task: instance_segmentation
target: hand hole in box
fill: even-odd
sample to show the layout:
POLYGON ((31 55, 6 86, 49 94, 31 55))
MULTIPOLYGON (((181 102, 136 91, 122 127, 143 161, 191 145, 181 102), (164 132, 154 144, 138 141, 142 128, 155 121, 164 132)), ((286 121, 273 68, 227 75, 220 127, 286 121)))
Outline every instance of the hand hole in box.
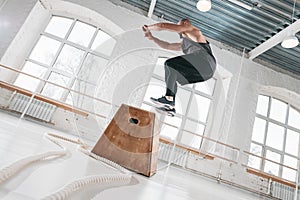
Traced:
POLYGON ((139 120, 135 118, 131 118, 130 117, 129 122, 133 124, 138 124, 139 120))

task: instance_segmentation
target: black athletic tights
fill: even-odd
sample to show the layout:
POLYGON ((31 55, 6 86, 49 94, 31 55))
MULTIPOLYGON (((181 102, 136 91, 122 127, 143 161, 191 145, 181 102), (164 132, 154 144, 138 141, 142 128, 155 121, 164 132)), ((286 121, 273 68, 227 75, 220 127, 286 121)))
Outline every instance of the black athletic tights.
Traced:
POLYGON ((175 98, 177 91, 177 81, 182 85, 199 82, 205 81, 212 77, 213 73, 212 69, 210 66, 210 62, 203 59, 199 58, 200 54, 189 54, 185 55, 179 56, 166 60, 164 67, 165 67, 165 74, 166 92, 165 96, 171 96, 175 98))

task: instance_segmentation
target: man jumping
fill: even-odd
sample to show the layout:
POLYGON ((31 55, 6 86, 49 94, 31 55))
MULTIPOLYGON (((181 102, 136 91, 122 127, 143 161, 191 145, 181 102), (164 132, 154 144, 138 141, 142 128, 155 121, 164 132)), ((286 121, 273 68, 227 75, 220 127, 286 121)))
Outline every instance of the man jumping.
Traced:
POLYGON ((211 50, 209 43, 200 30, 192 25, 188 19, 182 19, 177 24, 167 23, 159 23, 151 25, 144 25, 143 28, 146 37, 154 42, 161 47, 165 49, 178 51, 182 51, 185 55, 174 57, 166 60, 164 64, 165 72, 166 94, 160 98, 155 98, 151 97, 151 99, 154 103, 162 106, 169 110, 174 109, 175 105, 175 98, 177 90, 177 82, 182 85, 206 81, 212 77, 216 69, 216 60, 211 50), (179 34, 182 41, 178 43, 170 43, 161 40, 153 36, 151 32, 152 31, 162 31, 164 30, 176 32, 179 34))

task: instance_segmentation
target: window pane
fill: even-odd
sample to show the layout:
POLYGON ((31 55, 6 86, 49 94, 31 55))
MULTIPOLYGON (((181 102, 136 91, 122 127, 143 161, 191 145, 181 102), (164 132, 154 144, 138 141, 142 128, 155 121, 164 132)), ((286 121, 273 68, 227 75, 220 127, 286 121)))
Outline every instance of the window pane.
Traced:
MULTIPOLYGON (((46 83, 44 87, 41 94, 45 96, 49 97, 56 100, 61 100, 62 94, 63 96, 64 89, 60 87, 53 85, 49 83, 46 83)), ((69 79, 69 78, 64 76, 57 73, 52 72, 49 77, 48 80, 49 82, 53 82, 54 83, 62 86, 65 87, 68 85, 69 79)))
POLYGON ((38 42, 31 53, 29 57, 31 59, 40 62, 44 64, 50 65, 54 58, 58 50, 61 43, 53 39, 43 36, 41 36, 38 42))
POLYGON ((256 169, 260 169, 261 160, 262 159, 254 156, 252 156, 250 154, 248 161, 248 166, 256 169))
POLYGON ((27 60, 22 70, 24 72, 32 75, 37 77, 38 78, 43 78, 43 77, 45 74, 47 70, 47 68, 41 66, 28 61, 27 60))
POLYGON ((84 110, 92 112, 92 113, 95 112, 95 102, 92 98, 76 93, 70 92, 66 101, 67 103, 72 105, 78 108, 82 108, 84 110))
POLYGON ((181 139, 181 141, 180 142, 185 145, 189 147, 192 147, 198 149, 200 148, 200 146, 202 138, 196 135, 185 132, 183 132, 181 139))
POLYGON ((186 112, 190 96, 191 96, 191 92, 181 88, 178 88, 178 90, 176 96, 176 112, 180 114, 186 114, 186 112))
POLYGON ((95 31, 96 31, 96 28, 90 25, 77 21, 74 26, 72 31, 68 39, 70 41, 86 47, 88 47, 89 44, 95 31))
MULTIPOLYGON (((296 177, 296 171, 292 169, 285 167, 283 167, 282 178, 289 180, 294 182, 296 177)), ((286 155, 284 156, 284 160, 283 164, 287 166, 291 167, 295 169, 297 169, 297 159, 286 155)))
POLYGON ((94 96, 97 88, 96 89, 96 85, 93 85, 88 83, 84 81, 78 80, 76 80, 73 85, 72 89, 81 93, 88 94, 86 95, 94 96))
MULTIPOLYGON (((40 80, 36 79, 26 75, 20 74, 16 80, 14 84, 15 85, 22 88, 26 89, 30 91, 35 91, 37 88, 40 82, 40 80)), ((24 66, 22 70, 24 72, 28 74, 30 74, 38 78, 43 78, 47 70, 47 69, 41 66, 27 61, 24 66)))
POLYGON ((292 168, 297 169, 297 159, 287 155, 284 155, 284 159, 283 164, 287 166, 292 167, 292 168))
MULTIPOLYGON (((253 156, 249 156, 248 165, 249 166, 256 169, 260 169, 261 162, 261 158, 260 158, 253 156)), ((262 146, 252 143, 251 144, 250 149, 250 153, 260 156, 262 155, 262 146)))
POLYGON ((290 181, 295 182, 296 180, 296 171, 289 168, 283 167, 282 175, 282 179, 283 178, 290 181))
POLYGON ((267 116, 269 103, 269 97, 263 95, 259 95, 258 98, 257 106, 256 111, 259 115, 260 114, 264 116, 267 116))
POLYGON ((69 29, 70 28, 73 21, 73 20, 67 18, 61 17, 53 16, 50 21, 45 31, 49 33, 57 36, 63 38, 65 37, 69 29))
POLYGON ((287 132, 286 144, 285 148, 285 152, 293 155, 298 156, 299 146, 299 133, 296 132, 288 129, 287 132))
MULTIPOLYGON (((280 175, 279 174, 279 165, 275 163, 268 161, 266 161, 265 164, 264 171, 267 173, 272 174, 276 176, 280 175)), ((266 157, 268 159, 274 161, 278 163, 280 163, 280 154, 278 154, 274 152, 267 150, 266 157)))
POLYGON ((41 94, 48 97, 56 100, 60 100, 64 91, 65 90, 61 88, 47 83, 43 89, 42 93, 41 94))
POLYGON ((150 97, 158 98, 164 95, 166 90, 165 87, 165 83, 163 81, 153 78, 151 78, 151 79, 148 86, 145 96, 144 101, 152 103, 150 100, 150 97))
POLYGON ((76 75, 80 65, 82 59, 84 54, 84 51, 82 51, 74 47, 68 45, 64 45, 64 46, 58 58, 55 63, 54 68, 56 68, 60 70, 68 73, 74 75, 76 75))
POLYGON ((277 125, 273 123, 269 123, 267 135, 266 145, 274 148, 279 150, 283 150, 284 131, 284 127, 277 125))
POLYGON ((178 132, 178 129, 167 125, 162 125, 160 133, 162 137, 163 137, 170 140, 175 140, 177 136, 178 132))
POLYGON ((33 92, 36 90, 40 82, 38 79, 33 78, 26 75, 24 75, 20 74, 17 78, 14 84, 15 85, 17 86, 33 92))
POLYGON ((287 104, 274 98, 272 98, 271 108, 270 113, 270 118, 271 118, 280 122, 285 123, 286 117, 287 108, 287 104))
POLYGON ((300 130, 300 112, 295 109, 292 107, 290 107, 289 112, 289 116, 288 123, 289 125, 294 127, 300 130))
POLYGON ((185 124, 184 129, 191 132, 195 134, 202 135, 204 135, 205 126, 201 124, 195 122, 187 119, 185 124))
POLYGON ((167 116, 165 116, 163 121, 168 124, 178 127, 180 127, 182 120, 180 117, 172 117, 165 115, 167 116))
POLYGON ((93 114, 101 115, 107 117, 109 116, 112 117, 111 114, 112 110, 112 106, 107 104, 100 101, 95 100, 84 96, 74 92, 70 92, 69 90, 65 103, 66 101, 66 103, 78 108, 89 108, 91 113, 91 116, 93 116, 93 114), (87 104, 89 105, 84 105, 87 104))
POLYGON ((211 100, 205 97, 198 95, 194 95, 192 101, 188 116, 194 119, 199 120, 202 122, 206 123, 207 118, 211 100))
POLYGON ((250 153, 260 156, 262 155, 262 146, 258 145, 254 143, 251 143, 250 149, 250 153))
POLYGON ((166 60, 166 58, 158 58, 156 65, 154 69, 154 72, 153 73, 164 78, 165 74, 164 67, 164 63, 166 60))
POLYGON ((101 76, 101 75, 106 68, 107 60, 100 57, 96 56, 92 54, 88 54, 85 60, 83 65, 80 70, 78 74, 78 77, 83 80, 85 80, 92 83, 97 84, 98 80, 101 76))
POLYGON ((116 40, 106 33, 100 30, 99 30, 91 48, 91 49, 109 56, 112 52, 116 43, 116 40))
POLYGON ((50 82, 52 82, 56 84, 60 85, 64 87, 67 87, 69 82, 70 78, 59 74, 54 72, 52 72, 49 77, 48 80, 50 82))
POLYGON ((266 121, 257 117, 255 119, 253 130, 252 136, 252 140, 263 144, 264 142, 265 131, 266 125, 266 121))
POLYGON ((199 91, 209 95, 213 95, 214 90, 216 81, 213 77, 212 79, 209 79, 208 81, 197 83, 195 85, 195 89, 199 91))

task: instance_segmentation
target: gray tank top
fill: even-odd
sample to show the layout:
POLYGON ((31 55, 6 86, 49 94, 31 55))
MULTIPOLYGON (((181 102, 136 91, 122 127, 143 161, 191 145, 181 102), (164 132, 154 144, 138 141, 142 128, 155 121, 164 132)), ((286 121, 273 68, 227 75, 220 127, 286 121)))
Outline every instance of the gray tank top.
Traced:
POLYGON ((208 41, 205 41, 208 43, 198 43, 191 40, 187 38, 181 36, 182 40, 182 50, 184 54, 188 54, 199 53, 206 54, 207 52, 207 56, 212 56, 215 61, 214 55, 213 57, 212 51, 211 49, 208 41))

